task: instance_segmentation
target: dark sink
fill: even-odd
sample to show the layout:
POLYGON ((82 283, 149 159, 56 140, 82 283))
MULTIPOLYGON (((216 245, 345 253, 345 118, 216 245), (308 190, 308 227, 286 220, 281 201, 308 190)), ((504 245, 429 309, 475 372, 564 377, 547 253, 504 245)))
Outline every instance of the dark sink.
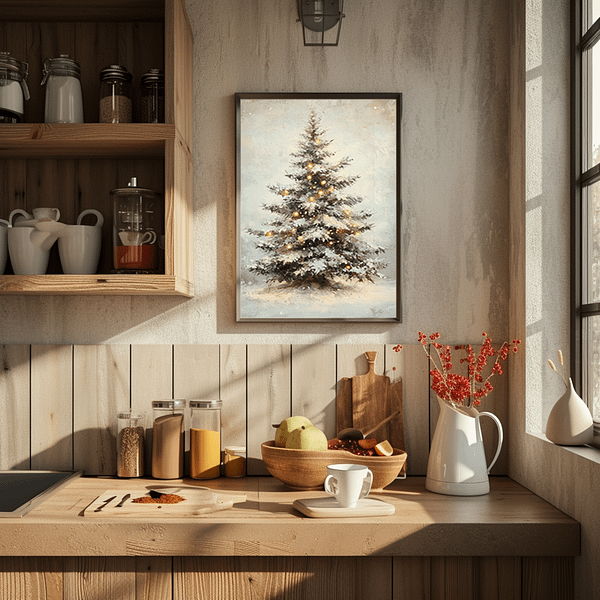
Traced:
POLYGON ((0 517, 22 517, 70 480, 81 475, 82 471, 24 471, 12 470, 8 471, 0 471, 0 517))

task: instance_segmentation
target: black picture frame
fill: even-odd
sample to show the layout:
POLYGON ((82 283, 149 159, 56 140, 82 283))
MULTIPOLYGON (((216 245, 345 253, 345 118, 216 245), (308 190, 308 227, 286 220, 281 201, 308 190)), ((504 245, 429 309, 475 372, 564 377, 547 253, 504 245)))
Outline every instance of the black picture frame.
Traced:
POLYGON ((401 320, 400 241, 401 207, 401 137, 402 93, 239 93, 235 95, 236 109, 236 229, 237 247, 236 318, 238 322, 278 322, 337 321, 376 322, 401 320))

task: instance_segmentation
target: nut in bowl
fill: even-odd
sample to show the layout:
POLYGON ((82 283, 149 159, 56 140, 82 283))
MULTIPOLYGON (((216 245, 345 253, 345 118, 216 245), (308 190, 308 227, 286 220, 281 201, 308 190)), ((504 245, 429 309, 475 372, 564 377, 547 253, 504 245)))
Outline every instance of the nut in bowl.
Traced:
POLYGON ((301 450, 277 447, 274 441, 266 441, 261 446, 262 458, 269 473, 289 487, 296 490, 313 490, 322 488, 325 479, 327 475, 327 465, 338 463, 358 464, 367 466, 373 473, 372 491, 381 490, 392 482, 400 473, 407 459, 406 451, 394 448, 392 456, 359 456, 345 450, 327 450, 319 451, 301 450))

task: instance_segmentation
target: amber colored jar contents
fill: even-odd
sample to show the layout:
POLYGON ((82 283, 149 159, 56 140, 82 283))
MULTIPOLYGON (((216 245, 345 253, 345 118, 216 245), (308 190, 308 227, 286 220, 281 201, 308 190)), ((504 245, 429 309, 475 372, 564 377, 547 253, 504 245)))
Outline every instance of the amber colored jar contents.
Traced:
POLYGON ((221 462, 221 424, 220 417, 222 402, 218 400, 190 400, 191 415, 190 438, 190 477, 197 479, 212 479, 220 476, 221 462))
POLYGON ((232 478, 242 477, 246 475, 246 447, 232 447, 234 446, 225 448, 224 465, 225 476, 232 478))

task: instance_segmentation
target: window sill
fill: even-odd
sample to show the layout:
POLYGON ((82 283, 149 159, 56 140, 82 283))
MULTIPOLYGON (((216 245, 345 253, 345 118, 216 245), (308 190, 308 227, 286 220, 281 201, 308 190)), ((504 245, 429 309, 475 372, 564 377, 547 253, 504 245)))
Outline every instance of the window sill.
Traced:
POLYGON ((579 456, 597 464, 600 465, 600 435, 595 433, 593 442, 591 445, 581 446, 562 446, 552 443, 543 433, 530 433, 528 434, 534 437, 563 450, 579 456))

